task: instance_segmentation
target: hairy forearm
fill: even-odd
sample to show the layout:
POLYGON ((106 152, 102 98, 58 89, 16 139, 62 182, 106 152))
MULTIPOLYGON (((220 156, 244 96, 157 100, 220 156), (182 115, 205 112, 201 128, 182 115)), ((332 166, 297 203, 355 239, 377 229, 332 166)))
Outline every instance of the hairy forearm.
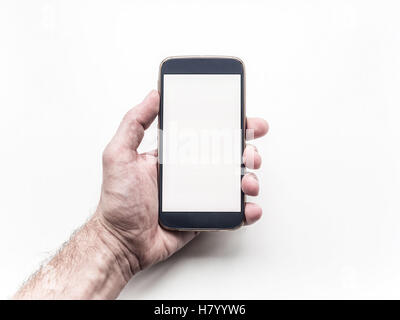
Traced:
POLYGON ((73 235, 70 240, 50 262, 40 268, 15 295, 13 299, 111 299, 116 298, 122 289, 133 275, 139 270, 139 265, 134 257, 112 234, 96 215, 73 235))

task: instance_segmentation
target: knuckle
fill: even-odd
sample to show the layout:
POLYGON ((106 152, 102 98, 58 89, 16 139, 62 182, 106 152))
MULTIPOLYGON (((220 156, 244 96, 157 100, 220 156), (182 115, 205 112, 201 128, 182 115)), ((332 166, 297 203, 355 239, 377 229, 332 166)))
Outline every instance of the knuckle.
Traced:
POLYGON ((258 183, 258 181, 259 181, 257 176, 256 174, 252 172, 248 172, 246 175, 248 178, 253 179, 258 183))
POLYGON ((116 156, 115 152, 113 152, 112 148, 108 145, 104 150, 102 156, 103 163, 104 165, 108 165, 114 163, 116 160, 116 156))
POLYGON ((138 118, 134 118, 130 120, 129 124, 130 128, 130 132, 132 132, 134 136, 139 137, 137 138, 142 139, 144 135, 144 129, 140 122, 136 119, 138 118))

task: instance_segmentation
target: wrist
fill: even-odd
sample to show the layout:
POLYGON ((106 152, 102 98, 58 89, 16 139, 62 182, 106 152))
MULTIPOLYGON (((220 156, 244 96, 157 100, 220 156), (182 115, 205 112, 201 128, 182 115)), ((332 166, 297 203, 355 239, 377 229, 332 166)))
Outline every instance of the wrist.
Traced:
POLYGON ((125 281, 125 285, 130 279, 130 278, 141 270, 139 262, 135 254, 131 251, 129 249, 124 242, 120 240, 119 236, 113 229, 97 211, 94 216, 89 221, 87 225, 96 232, 99 243, 100 246, 111 255, 114 268, 122 276, 125 281))
POLYGON ((59 253, 38 271, 27 284, 22 287, 14 297, 16 299, 111 299, 116 298, 133 274, 139 270, 138 265, 133 255, 128 254, 126 249, 102 222, 96 214, 73 235, 68 243, 61 249, 59 253))

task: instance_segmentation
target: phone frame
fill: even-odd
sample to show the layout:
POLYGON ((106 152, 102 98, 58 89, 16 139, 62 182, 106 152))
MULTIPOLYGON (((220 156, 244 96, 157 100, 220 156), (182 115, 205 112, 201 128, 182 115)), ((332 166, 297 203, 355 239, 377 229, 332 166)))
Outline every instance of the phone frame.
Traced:
MULTIPOLYGON (((162 157, 163 151, 162 147, 163 113, 163 100, 164 74, 241 74, 241 153, 243 153, 245 146, 246 119, 245 110, 245 71, 243 61, 236 57, 224 56, 178 56, 176 57, 168 57, 161 62, 159 70, 158 88, 160 95, 160 104, 158 118, 158 180, 159 222, 162 227, 171 230, 192 231, 232 230, 240 227, 244 224, 245 218, 244 212, 245 206, 244 192, 241 190, 241 212, 181 212, 162 211, 162 157)), ((240 179, 243 179, 244 169, 244 164, 241 160, 241 174, 240 179)))

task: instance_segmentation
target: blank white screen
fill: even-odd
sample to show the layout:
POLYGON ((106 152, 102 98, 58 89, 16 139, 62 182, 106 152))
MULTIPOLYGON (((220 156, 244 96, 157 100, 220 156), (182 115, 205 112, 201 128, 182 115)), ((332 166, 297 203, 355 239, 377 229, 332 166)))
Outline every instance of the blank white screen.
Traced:
POLYGON ((240 74, 165 74, 164 79, 163 113, 162 198, 162 211, 189 211, 241 212, 241 185, 240 181, 241 167, 241 81, 240 74))

